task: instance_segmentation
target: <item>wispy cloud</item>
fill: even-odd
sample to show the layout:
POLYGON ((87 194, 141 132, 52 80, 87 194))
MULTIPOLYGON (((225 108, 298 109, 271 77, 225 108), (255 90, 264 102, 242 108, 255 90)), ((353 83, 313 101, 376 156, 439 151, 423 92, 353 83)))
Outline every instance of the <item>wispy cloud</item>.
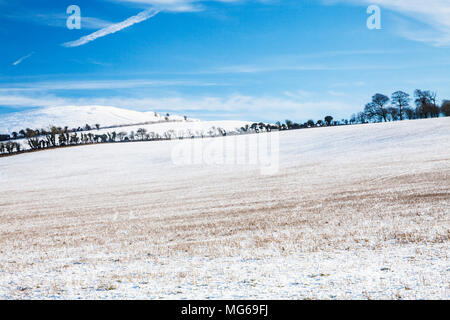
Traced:
POLYGON ((283 71, 341 71, 364 70, 395 69, 402 69, 410 66, 391 65, 361 64, 350 63, 352 64, 339 63, 337 59, 340 57, 361 56, 365 57, 369 56, 392 55, 406 53, 400 50, 343 50, 339 51, 330 51, 314 52, 302 54, 278 55, 269 56, 258 59, 253 59, 252 64, 247 64, 224 66, 215 67, 203 73, 227 73, 246 74, 283 71), (330 64, 330 60, 336 61, 330 64))
MULTIPOLYGON (((208 0, 108 0, 111 1, 116 2, 131 3, 136 5, 145 6, 150 6, 157 9, 162 11, 181 12, 187 12, 200 11, 204 9, 204 7, 200 2, 208 2, 208 0)), ((244 0, 211 0, 216 2, 233 3, 246 1, 244 0)), ((258 0, 263 2, 268 0, 258 0)))
POLYGON ((160 12, 155 9, 148 9, 119 23, 111 25, 86 36, 80 38, 80 39, 73 41, 64 43, 63 46, 66 47, 76 47, 84 45, 97 39, 117 32, 138 23, 142 22, 151 18, 160 12))
POLYGON ((398 29, 396 31, 398 34, 412 40, 430 43, 437 46, 450 45, 450 5, 449 0, 362 0, 323 0, 321 1, 328 4, 341 3, 351 3, 357 5, 367 5, 371 4, 378 5, 391 11, 399 13, 404 16, 427 25, 430 28, 427 30, 423 30, 423 25, 420 26, 416 24, 408 23, 404 19, 401 25, 397 25, 398 29))
POLYGON ((184 86, 201 87, 224 85, 227 85, 223 82, 219 83, 209 81, 191 80, 159 80, 137 79, 127 79, 123 80, 94 80, 72 81, 61 81, 55 82, 51 81, 35 82, 22 82, 13 84, 9 83, 5 86, 0 83, 0 92, 37 92, 54 91, 85 90, 105 90, 128 89, 155 87, 184 86))
POLYGON ((34 55, 35 52, 33 52, 27 55, 22 57, 13 63, 13 66, 16 66, 23 62, 23 61, 27 59, 33 55, 34 55))
MULTIPOLYGON (((87 30, 105 28, 115 23, 109 21, 98 18, 93 17, 83 16, 81 21, 81 25, 82 29, 89 29, 87 30)), ((58 27, 62 27, 66 28, 67 16, 59 14, 57 15, 37 15, 37 19, 46 22, 47 25, 52 26, 58 27)))
MULTIPOLYGON (((20 11, 12 14, 7 14, 2 17, 3 18, 30 23, 49 26, 54 27, 67 28, 66 24, 67 18, 67 14, 55 13, 40 13, 24 11, 20 11)), ((112 22, 98 18, 86 16, 82 16, 82 29, 95 30, 106 27, 113 24, 112 22)))
POLYGON ((264 73, 268 72, 291 71, 348 71, 371 70, 393 70, 408 69, 412 67, 417 67, 417 65, 379 65, 369 64, 347 65, 312 64, 302 64, 304 65, 296 64, 265 65, 259 64, 261 65, 240 65, 223 67, 219 67, 202 73, 209 74, 241 74, 264 73))

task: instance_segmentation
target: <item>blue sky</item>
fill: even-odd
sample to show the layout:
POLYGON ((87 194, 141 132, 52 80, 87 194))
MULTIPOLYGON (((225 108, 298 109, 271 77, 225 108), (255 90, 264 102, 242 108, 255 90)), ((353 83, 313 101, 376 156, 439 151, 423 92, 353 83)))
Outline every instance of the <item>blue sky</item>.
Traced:
POLYGON ((373 94, 379 92, 387 95, 402 89, 412 94, 415 88, 437 90, 439 99, 450 98, 450 5, 447 0, 429 0, 425 6, 424 0, 298 0, 294 1, 258 0, 197 1, 191 0, 81 0, 62 1, 0 0, 0 114, 42 106, 89 105, 108 105, 143 111, 151 110, 186 115, 203 119, 239 119, 265 121, 319 119, 328 114, 340 119, 362 110, 373 94), (68 5, 78 5, 81 9, 81 30, 69 30, 66 26, 68 5), (370 15, 366 10, 371 3, 381 7, 381 30, 368 30, 366 22, 370 15), (89 42, 82 39, 95 32, 97 36, 89 42))

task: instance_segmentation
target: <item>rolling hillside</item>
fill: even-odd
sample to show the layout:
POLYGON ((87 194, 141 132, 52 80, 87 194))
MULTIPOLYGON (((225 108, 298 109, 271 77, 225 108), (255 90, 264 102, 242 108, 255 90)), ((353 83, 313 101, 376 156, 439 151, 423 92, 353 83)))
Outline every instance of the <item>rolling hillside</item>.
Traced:
POLYGON ((0 194, 0 298, 111 298, 176 299, 180 298, 327 299, 345 298, 354 299, 449 299, 450 169, 450 117, 388 123, 297 130, 209 139, 90 145, 85 147, 59 149, 0 158, 0 172, 5 191, 0 194), (279 141, 278 170, 270 175, 261 175, 261 161, 250 161, 264 137, 279 141), (174 149, 190 150, 200 161, 174 162, 174 149), (243 161, 220 162, 220 155, 235 154, 237 146, 244 146, 243 161))

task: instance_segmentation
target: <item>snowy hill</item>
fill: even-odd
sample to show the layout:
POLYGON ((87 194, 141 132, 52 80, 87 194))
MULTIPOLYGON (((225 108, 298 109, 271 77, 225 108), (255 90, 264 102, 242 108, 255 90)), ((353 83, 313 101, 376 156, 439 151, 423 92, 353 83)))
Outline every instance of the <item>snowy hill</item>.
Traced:
MULTIPOLYGON (((68 126, 70 128, 84 127, 87 124, 93 126, 98 123, 103 127, 117 125, 134 124, 148 122, 157 122, 165 120, 165 115, 161 115, 154 112, 142 112, 106 106, 66 106, 64 107, 49 107, 36 110, 12 113, 3 117, 0 122, 0 133, 9 133, 23 129, 30 128, 34 129, 47 128, 51 125, 62 127, 68 126)), ((170 115, 169 120, 173 121, 178 120, 183 121, 184 117, 170 115)))
MULTIPOLYGON (((47 129, 51 126, 73 129, 83 128, 83 134, 103 135, 120 133, 126 135, 128 139, 134 140, 134 134, 141 129, 145 130, 147 140, 165 138, 175 139, 196 136, 219 136, 224 131, 228 134, 237 134, 241 128, 251 124, 250 122, 229 120, 225 121, 202 121, 195 119, 186 119, 182 116, 172 115, 161 115, 155 112, 140 112, 112 107, 98 106, 81 107, 73 106, 62 107, 44 108, 37 110, 14 113, 3 118, 0 123, 0 133, 10 134, 14 131, 18 133, 23 129, 47 129), (89 131, 84 129, 87 123, 90 127, 89 131), (95 124, 100 124, 100 130, 96 129, 95 124)), ((21 138, 14 141, 20 143, 22 150, 31 149, 27 139, 21 138)))

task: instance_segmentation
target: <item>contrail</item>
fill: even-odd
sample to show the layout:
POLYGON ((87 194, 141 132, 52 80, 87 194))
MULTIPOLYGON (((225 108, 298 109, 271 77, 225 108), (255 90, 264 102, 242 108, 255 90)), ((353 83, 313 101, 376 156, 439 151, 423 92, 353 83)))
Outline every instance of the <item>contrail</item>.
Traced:
POLYGON ((111 25, 86 36, 82 37, 79 39, 74 41, 63 43, 62 46, 67 47, 74 47, 81 46, 85 44, 107 35, 112 34, 138 23, 145 21, 159 13, 161 11, 154 9, 148 9, 119 23, 111 25))
POLYGON ((33 52, 29 54, 23 57, 22 57, 13 63, 14 67, 15 66, 19 64, 25 60, 26 59, 32 56, 35 52, 33 52))

